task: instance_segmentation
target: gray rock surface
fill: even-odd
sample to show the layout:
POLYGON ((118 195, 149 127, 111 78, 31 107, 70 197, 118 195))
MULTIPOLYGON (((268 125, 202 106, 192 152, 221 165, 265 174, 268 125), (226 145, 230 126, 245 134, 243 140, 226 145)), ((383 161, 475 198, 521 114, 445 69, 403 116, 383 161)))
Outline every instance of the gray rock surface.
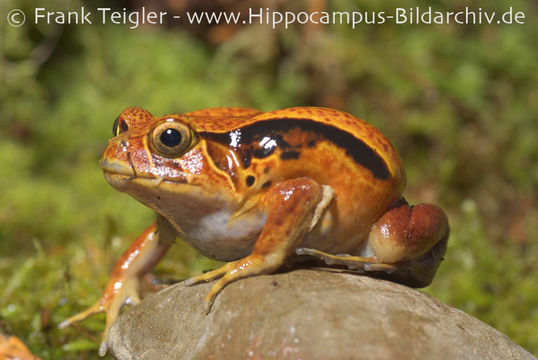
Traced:
POLYGON ((346 273, 318 270, 296 270, 288 273, 242 279, 227 286, 217 297, 209 314, 204 312, 204 299, 212 284, 202 284, 189 287, 178 284, 150 296, 124 313, 112 327, 110 335, 110 348, 116 359, 350 359, 535 359, 532 355, 514 343, 507 337, 488 325, 419 291, 390 282, 346 273))

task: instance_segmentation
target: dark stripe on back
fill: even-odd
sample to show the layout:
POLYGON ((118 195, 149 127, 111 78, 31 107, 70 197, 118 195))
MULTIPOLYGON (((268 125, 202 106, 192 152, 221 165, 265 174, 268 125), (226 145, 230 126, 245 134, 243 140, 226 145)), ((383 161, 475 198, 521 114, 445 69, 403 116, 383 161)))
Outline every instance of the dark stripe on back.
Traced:
MULTIPOLYGON (((371 171, 374 177, 380 179, 388 179, 390 174, 384 160, 371 148, 365 143, 347 132, 331 126, 308 119, 285 119, 273 119, 261 121, 226 133, 200 132, 202 137, 226 144, 242 154, 244 168, 250 166, 250 157, 263 158, 272 154, 277 147, 281 149, 281 156, 282 160, 291 159, 297 159, 300 155, 300 148, 292 146, 284 140, 285 134, 296 127, 304 131, 313 133, 320 140, 325 139, 345 150, 347 155, 351 156, 357 163, 371 171)), ((312 146, 310 142, 306 146, 312 146)))
POLYGON ((297 159, 298 159, 300 155, 300 152, 292 150, 290 151, 281 152, 280 157, 282 160, 297 159))

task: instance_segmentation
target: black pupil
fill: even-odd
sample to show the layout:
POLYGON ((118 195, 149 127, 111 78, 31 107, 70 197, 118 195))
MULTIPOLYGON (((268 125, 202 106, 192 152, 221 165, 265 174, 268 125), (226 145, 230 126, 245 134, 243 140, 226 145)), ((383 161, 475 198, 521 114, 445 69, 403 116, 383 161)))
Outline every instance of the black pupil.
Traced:
POLYGON ((160 138, 161 143, 166 146, 171 148, 176 146, 180 144, 182 140, 182 136, 180 132, 178 130, 171 128, 167 129, 161 133, 160 138))

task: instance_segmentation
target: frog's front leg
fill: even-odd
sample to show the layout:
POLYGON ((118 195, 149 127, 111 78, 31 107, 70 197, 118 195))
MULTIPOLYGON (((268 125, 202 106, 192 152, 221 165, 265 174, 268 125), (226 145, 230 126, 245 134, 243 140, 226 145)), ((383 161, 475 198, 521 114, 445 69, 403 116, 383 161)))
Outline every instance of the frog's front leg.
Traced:
POLYGON ((373 256, 367 257, 344 255, 332 255, 314 249, 300 248, 296 250, 296 254, 314 256, 323 260, 329 265, 335 264, 344 265, 352 269, 360 269, 366 271, 374 271, 387 273, 386 278, 415 287, 423 287, 430 284, 445 251, 449 233, 448 219, 443 211, 435 205, 425 204, 410 206, 402 197, 373 225, 368 238, 368 246, 373 256))
POLYGON ((293 254, 296 247, 303 240, 305 235, 315 226, 323 212, 330 202, 334 195, 334 191, 328 186, 320 185, 316 182, 307 178, 300 178, 282 182, 277 184, 264 194, 259 205, 267 214, 267 220, 251 254, 243 259, 231 262, 215 270, 187 280, 186 285, 207 281, 222 276, 213 286, 206 298, 206 302, 209 309, 215 297, 223 287, 234 280, 258 274, 265 274, 273 272, 281 266, 289 255, 293 254))
POLYGON ((112 324, 118 316, 122 307, 126 304, 137 304, 140 300, 139 293, 140 283, 140 279, 146 274, 151 271, 164 255, 170 246, 171 242, 164 242, 159 240, 160 235, 154 223, 146 229, 124 253, 114 266, 112 273, 104 291, 99 300, 87 309, 63 321, 58 327, 63 328, 96 314, 106 312, 106 325, 103 334, 102 342, 99 348, 99 355, 104 356, 108 350, 107 341, 108 332, 112 324))

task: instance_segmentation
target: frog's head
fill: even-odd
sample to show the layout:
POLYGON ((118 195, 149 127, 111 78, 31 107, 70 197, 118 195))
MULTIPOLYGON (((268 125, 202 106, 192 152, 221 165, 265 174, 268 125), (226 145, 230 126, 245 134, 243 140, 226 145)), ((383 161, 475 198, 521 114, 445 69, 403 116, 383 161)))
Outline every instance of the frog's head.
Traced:
POLYGON ((226 186, 221 176, 212 170, 213 166, 206 150, 205 142, 201 140, 187 117, 177 114, 155 117, 145 110, 138 108, 128 108, 121 113, 115 121, 113 127, 113 138, 109 140, 107 147, 100 161, 100 165, 108 182, 116 189, 129 194, 156 210, 163 210, 162 199, 184 199, 199 196, 212 197, 212 194, 226 186))

